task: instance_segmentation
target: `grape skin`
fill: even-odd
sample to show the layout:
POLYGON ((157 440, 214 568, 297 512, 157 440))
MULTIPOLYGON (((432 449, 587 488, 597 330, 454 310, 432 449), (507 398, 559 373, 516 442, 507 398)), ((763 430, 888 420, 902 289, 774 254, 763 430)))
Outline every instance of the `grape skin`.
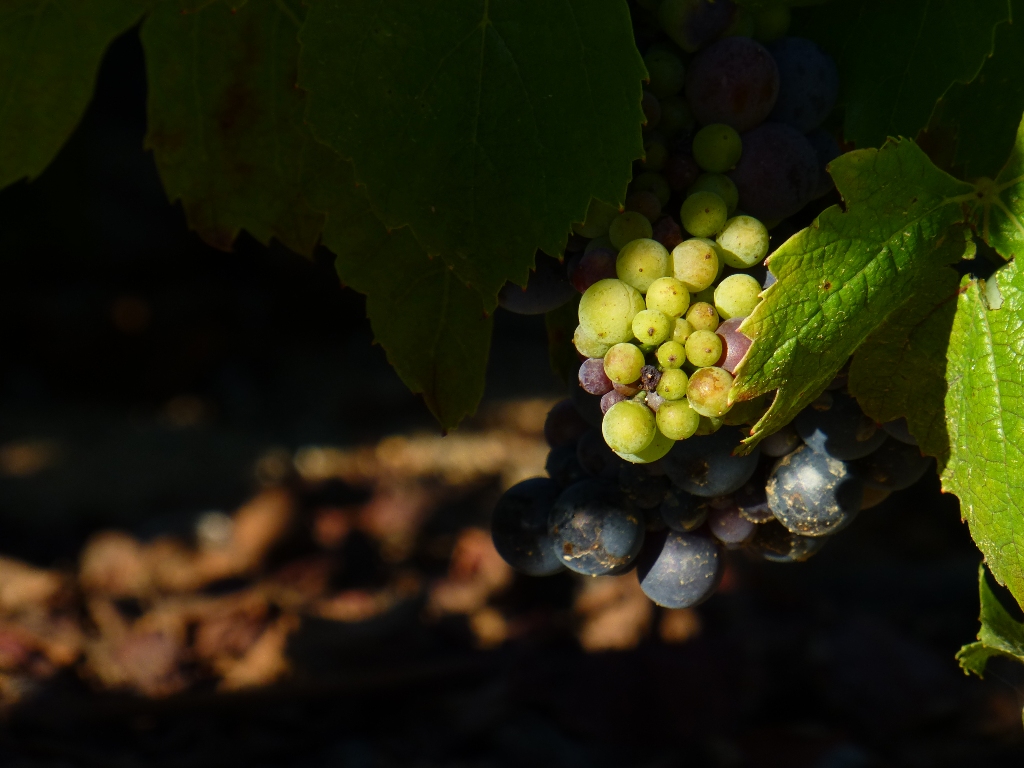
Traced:
POLYGON ((692 148, 693 156, 698 165, 704 170, 710 173, 721 173, 732 168, 739 159, 742 153, 742 140, 736 130, 730 126, 722 123, 704 125, 695 135, 692 148))
POLYGON ((779 123, 764 123, 743 135, 744 152, 736 166, 729 174, 737 187, 744 210, 749 214, 763 221, 784 219, 798 212, 812 198, 818 183, 819 168, 816 154, 805 136, 790 126, 779 123))
MULTIPOLYGON (((779 75, 776 63, 767 49, 749 38, 729 37, 718 41, 698 53, 691 62, 686 73, 685 91, 687 100, 698 122, 704 124, 725 123, 741 133, 752 129, 767 117, 775 105, 779 90, 779 75)), ((746 142, 744 138, 744 154, 746 154, 746 142)))
POLYGON ((706 500, 692 495, 673 486, 667 493, 659 509, 663 521, 669 529, 682 533, 686 533, 694 531, 702 526, 708 517, 709 507, 706 500))
POLYGON ((670 252, 683 241, 682 229, 677 222, 671 217, 666 215, 659 218, 653 225, 652 239, 656 240, 670 252))
POLYGON ((627 343, 620 343, 613 346, 604 357, 603 364, 605 373, 610 381, 614 384, 628 384, 638 379, 644 363, 644 355, 635 345, 627 343))
POLYGON ((691 234, 697 237, 709 237, 714 235, 722 229, 728 217, 728 209, 724 200, 715 193, 701 190, 690 195, 684 200, 680 210, 680 219, 683 227, 691 234))
POLYGON ((656 417, 656 423, 659 430, 672 440, 684 440, 692 436, 696 431, 699 424, 699 415, 690 406, 685 398, 673 401, 665 400, 657 410, 656 417))
POLYGON ((634 336, 641 342, 645 344, 659 345, 670 337, 674 324, 673 319, 658 310, 648 309, 637 314, 632 325, 634 336))
POLYGON ((741 544, 750 538, 754 532, 756 524, 744 518, 737 507, 730 507, 722 510, 712 510, 708 519, 708 529, 719 541, 728 546, 733 546, 741 544))
POLYGON ((664 370, 656 391, 660 396, 669 401, 678 400, 685 397, 688 380, 688 375, 683 371, 677 368, 664 370))
POLYGON ((653 232, 651 222, 643 215, 634 211, 624 211, 616 216, 610 226, 608 236, 613 246, 619 250, 634 240, 650 237, 653 232))
POLYGON ((735 375, 735 371, 752 344, 752 340, 738 330, 745 317, 738 317, 729 319, 720 324, 716 332, 722 342, 722 353, 715 365, 726 370, 731 374, 735 375))
POLYGON ((619 251, 616 261, 616 271, 618 279, 642 293, 646 293, 650 286, 658 279, 667 276, 670 268, 668 251, 655 240, 646 237, 632 240, 619 251))
POLYGON ((839 391, 825 394, 797 415, 793 424, 801 438, 814 451, 845 461, 861 458, 878 449, 885 440, 887 434, 876 426, 874 421, 864 414, 854 399, 845 393, 839 391))
POLYGON ((691 376, 687 388, 687 398, 695 411, 702 415, 710 417, 721 417, 729 411, 728 395, 733 383, 733 376, 723 369, 713 366, 701 368, 691 376))
POLYGON ((760 301, 761 287, 757 280, 749 275, 740 273, 724 278, 715 291, 715 306, 719 316, 725 320, 738 317, 745 317, 752 313, 754 309, 760 301))
POLYGON ((653 192, 643 190, 634 192, 627 197, 625 204, 625 211, 639 213, 644 216, 647 220, 653 224, 661 215, 662 209, 661 203, 653 192))
MULTIPOLYGON (((738 429, 731 427, 723 427, 711 434, 693 437, 677 443, 662 462, 665 472, 675 486, 695 496, 706 497, 724 496, 739 490, 753 475, 757 468, 760 451, 756 446, 750 454, 743 456, 734 456, 733 452, 740 444, 741 435, 738 429)), ((708 428, 714 428, 714 423, 709 423, 708 428)))
POLYGON ((590 358, 582 363, 578 372, 578 380, 581 388, 589 394, 600 396, 605 394, 613 389, 613 382, 606 376, 603 359, 590 358))
POLYGON ((633 401, 627 400, 614 404, 604 416, 602 423, 602 433, 606 442, 610 448, 618 453, 639 453, 653 441, 656 429, 654 415, 646 406, 633 401))
POLYGON ((739 193, 732 179, 722 173, 703 173, 687 189, 687 195, 699 191, 709 191, 715 193, 725 201, 727 208, 727 212, 730 216, 735 210, 739 201, 739 193))
POLYGON ((925 474, 932 464, 932 458, 923 456, 918 448, 888 437, 878 449, 867 456, 852 463, 867 487, 878 490, 897 491, 910 487, 925 474))
POLYGON ((599 281, 588 288, 581 298, 578 313, 579 323, 592 338, 603 343, 614 344, 632 339, 632 320, 636 313, 645 308, 643 297, 636 289, 617 279, 606 279, 599 281))
POLYGON ((770 237, 767 229, 762 222, 751 216, 739 215, 728 220, 715 238, 722 259, 726 265, 739 269, 746 269, 754 266, 762 261, 769 251, 770 237))
POLYGON ((653 535, 641 554, 637 570, 642 590, 653 602, 664 607, 676 609, 696 606, 708 598, 715 590, 720 582, 723 569, 719 548, 712 540, 702 536, 671 531, 666 531, 653 535))
POLYGON ((692 303, 687 313, 686 320, 695 331, 701 330, 715 331, 719 324, 719 317, 716 308, 711 304, 701 301, 692 303))
POLYGON ((600 402, 600 407, 602 415, 606 414, 609 409, 614 405, 627 399, 627 396, 613 389, 613 390, 602 396, 600 402))
POLYGON ((555 404, 547 414, 543 430, 546 442, 552 448, 574 443, 590 428, 586 421, 571 400, 567 399, 555 404))
POLYGON ((499 555, 515 570, 531 576, 548 576, 562 571, 563 567, 555 550, 554 541, 548 530, 548 520, 550 512, 561 491, 556 482, 546 478, 533 478, 514 485, 504 493, 496 504, 492 517, 492 538, 499 555))
POLYGON ((644 57, 644 62, 649 74, 650 81, 647 88, 660 99, 677 94, 682 89, 685 79, 685 69, 682 61, 668 47, 660 46, 651 49, 644 57))
POLYGON ((661 113, 660 132, 669 139, 680 133, 690 133, 694 125, 693 115, 684 101, 677 96, 669 96, 660 99, 661 113))
POLYGON ((681 317, 689 307, 689 292, 683 284, 673 277, 662 277, 652 282, 646 293, 645 300, 648 309, 660 311, 672 319, 681 317))
POLYGON ((611 345, 603 343, 592 336, 582 325, 578 325, 574 333, 573 343, 578 352, 585 357, 590 358, 603 358, 609 349, 611 345))
POLYGON ((645 527, 641 518, 630 507, 624 495, 614 484, 600 480, 586 480, 568 488, 558 497, 551 511, 549 531, 555 542, 555 550, 562 563, 571 570, 586 575, 604 575, 625 571, 635 560, 643 543, 645 527))
POLYGON ((789 454, 802 444, 802 441, 792 425, 786 425, 776 432, 763 439, 760 444, 763 453, 768 456, 778 458, 789 454))
POLYGON ((663 171, 666 180, 672 190, 679 191, 686 190, 697 181, 701 174, 701 170, 689 153, 676 153, 670 155, 666 161, 663 171))
POLYGON ((721 35, 727 29, 736 10, 732 3, 703 0, 664 0, 658 8, 659 19, 667 35, 683 50, 688 53, 693 53, 721 35))
POLYGON ((722 354, 722 342, 715 332, 702 330, 698 330, 691 334, 687 340, 685 346, 687 360, 695 366, 701 368, 714 365, 722 354))
POLYGON ((573 287, 582 294, 592 285, 603 279, 616 279, 617 275, 615 266, 616 260, 616 253, 609 248, 597 248, 592 250, 576 254, 569 260, 567 267, 569 280, 573 287))
POLYGON ((768 47, 778 67, 779 75, 779 91, 777 100, 769 119, 790 125, 804 134, 820 126, 837 102, 839 86, 839 77, 835 62, 812 41, 797 37, 784 37, 768 47))
MULTIPOLYGON (((702 238, 691 238, 680 243, 671 251, 671 263, 674 277, 682 283, 691 294, 704 290, 712 285, 719 271, 718 249, 713 242, 702 238)), ((693 301, 692 294, 689 300, 693 301)))
POLYGON ((805 445, 780 460, 773 469, 766 485, 769 506, 776 518, 791 532, 804 536, 818 537, 832 534, 847 526, 860 510, 864 488, 862 481, 855 475, 848 464, 813 450, 805 445))

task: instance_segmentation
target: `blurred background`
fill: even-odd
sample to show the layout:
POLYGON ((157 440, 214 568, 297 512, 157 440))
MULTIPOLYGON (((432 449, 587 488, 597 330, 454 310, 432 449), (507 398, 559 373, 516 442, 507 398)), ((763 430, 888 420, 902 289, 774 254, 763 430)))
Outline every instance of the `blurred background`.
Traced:
POLYGON ((640 593, 635 576, 517 578, 494 552, 487 529, 490 509, 505 487, 544 472, 544 414, 565 392, 549 369, 543 320, 498 312, 485 401, 478 415, 447 438, 392 371, 372 338, 360 296, 339 286, 328 252, 309 260, 242 236, 230 255, 211 249, 186 230, 180 207, 169 205, 142 141, 146 125, 143 53, 134 32, 117 41, 105 59, 94 101, 74 136, 43 176, 0 193, 0 766, 489 766, 855 768, 871 766, 1019 766, 1024 764, 1022 673, 995 660, 985 680, 963 676, 953 654, 976 634, 978 551, 934 475, 874 507, 807 564, 771 564, 732 552, 720 593, 694 611, 657 609, 640 593))

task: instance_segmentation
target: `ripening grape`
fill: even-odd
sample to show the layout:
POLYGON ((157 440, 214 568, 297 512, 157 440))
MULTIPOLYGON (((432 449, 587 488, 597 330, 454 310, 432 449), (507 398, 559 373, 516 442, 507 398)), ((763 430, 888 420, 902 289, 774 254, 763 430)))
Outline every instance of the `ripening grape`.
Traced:
POLYGON ((703 330, 697 330, 692 333, 687 340, 685 346, 687 360, 696 367, 701 368, 715 365, 722 353, 722 341, 713 331, 703 330))
POLYGON ((675 53, 665 46, 658 46, 652 48, 643 59, 648 72, 650 80, 647 88, 660 99, 677 94, 682 89, 685 79, 685 69, 683 63, 675 53))
POLYGON ((670 265, 669 253, 660 243, 647 237, 632 240, 623 246, 616 259, 616 270, 618 279, 642 293, 646 293, 651 284, 669 273, 670 265))
POLYGON ((581 325, 578 325, 574 333, 573 343, 578 352, 588 358, 603 358, 612 345, 601 342, 581 325))
POLYGON ((721 123, 716 123, 703 126, 694 136, 692 150, 693 156, 698 165, 704 170, 711 173, 721 173, 732 168, 739 159, 742 153, 742 141, 740 135, 731 126, 721 123))
POLYGON ((717 335, 721 338, 723 348, 722 355, 715 365, 722 368, 735 375, 735 370, 745 355, 752 343, 752 339, 739 331, 739 327, 745 318, 738 317, 729 319, 720 324, 716 331, 717 335))
POLYGON ((690 377, 686 393, 687 398, 692 408, 700 414, 705 416, 719 418, 729 411, 728 395, 733 382, 733 376, 723 369, 714 366, 702 368, 697 371, 690 377))
POLYGON ((688 377, 685 372, 677 368, 663 370, 656 392, 667 401, 673 401, 681 399, 686 395, 688 383, 688 377))
POLYGON ((749 214, 763 221, 783 219, 795 214, 810 200, 818 185, 819 169, 816 153, 806 137, 790 126, 779 123, 765 123, 744 134, 744 152, 736 166, 729 174, 738 188, 743 209, 749 214))
POLYGON ((640 312, 635 316, 632 325, 634 336, 643 343, 649 345, 659 345, 670 337, 674 323, 672 319, 658 310, 647 309, 640 312))
POLYGON ((656 358, 662 370, 680 368, 686 359, 685 346, 678 342, 670 340, 660 345, 657 350, 656 354, 656 358))
POLYGON ((589 394, 601 396, 613 390, 613 384, 605 372, 603 359, 591 358, 582 363, 578 372, 578 379, 580 387, 589 394))
POLYGON ((613 255, 617 253, 618 249, 613 246, 610 239, 606 235, 604 236, 597 237, 589 241, 584 248, 584 254, 588 254, 597 249, 607 250, 613 253, 613 255))
POLYGON ((665 400, 658 409, 656 416, 656 423, 659 430, 666 436, 673 440, 683 440, 692 436, 696 431, 699 424, 700 416, 689 404, 687 400, 684 398, 672 401, 665 400))
POLYGON ((609 248, 596 248, 591 250, 586 250, 582 253, 576 253, 569 261, 567 267, 567 273, 570 282, 577 291, 583 293, 592 285, 602 279, 616 278, 615 264, 616 260, 616 253, 609 248))
POLYGON ((694 330, 691 324, 684 318, 677 318, 673 330, 672 337, 672 341, 676 342, 682 345, 693 331, 694 330))
POLYGON ((645 308, 643 297, 636 289, 617 279, 607 279, 599 281, 588 288, 581 298, 578 313, 580 324, 587 333, 597 341, 609 344, 614 344, 632 339, 632 320, 636 313, 645 308))
POLYGON ((726 265, 739 269, 747 269, 761 262, 769 251, 769 233, 763 223, 751 216, 739 215, 728 220, 716 238, 721 258, 726 265))
POLYGON ((748 131, 765 119, 775 105, 779 89, 779 75, 776 63, 766 48, 749 38, 729 37, 720 40, 701 51, 691 61, 686 74, 685 92, 687 100, 698 122, 702 124, 725 123, 740 132, 748 131))
POLYGON ((713 192, 703 191, 698 191, 685 199, 681 206, 680 215, 681 224, 688 232, 697 237, 709 237, 715 235, 724 225, 728 216, 728 208, 723 199, 713 192))
POLYGON ((779 92, 775 106, 770 116, 771 120, 791 125, 802 133, 806 133, 819 126, 832 110, 838 97, 839 79, 835 62, 812 41, 797 37, 784 37, 768 47, 779 69, 779 92))
POLYGON ((638 239, 649 238, 653 232, 651 222, 643 215, 634 211, 625 211, 616 216, 610 226, 608 236, 614 248, 620 251, 626 244, 638 239))
POLYGON ((663 175, 659 173, 651 171, 646 171, 637 175, 632 181, 629 188, 631 192, 644 191, 652 192, 659 200, 662 206, 667 205, 671 196, 671 189, 667 181, 663 175))
POLYGON ((657 310, 672 318, 677 318, 682 316, 689 306, 689 292, 681 282, 673 277, 662 277, 652 282, 647 289, 645 299, 648 309, 657 310))
POLYGON ((631 343, 618 343, 611 347, 604 358, 604 365, 605 373, 612 382, 620 384, 630 384, 638 379, 644 364, 644 356, 640 349, 631 343))
POLYGON ((686 316, 686 319, 694 331, 715 331, 719 324, 719 317, 717 311, 713 305, 707 302, 699 301, 691 304, 686 316))
POLYGON ((614 389, 602 396, 600 402, 600 408, 602 415, 607 413, 610 408, 617 403, 626 400, 627 396, 614 389))
POLYGON ((738 317, 745 317, 749 315, 760 301, 761 286, 755 278, 747 274, 737 273, 725 278, 718 286, 715 291, 715 307, 720 317, 725 320, 738 317))
MULTIPOLYGON (((725 427, 705 439, 678 442, 661 466, 675 486, 691 494, 705 498, 719 497, 734 493, 750 480, 757 469, 760 452, 756 447, 747 455, 735 455, 734 451, 739 447, 742 434, 737 428, 725 427)), ((721 422, 716 426, 711 418, 710 429, 717 429, 721 422)), ((703 428, 699 427, 696 434, 700 435, 703 428)))
POLYGON ((645 405, 631 400, 625 400, 614 405, 605 413, 602 423, 602 433, 607 444, 616 452, 635 454, 648 446, 654 438, 656 429, 655 415, 645 405))
POLYGON ((701 174, 700 169, 689 152, 675 152, 670 154, 663 169, 664 177, 672 190, 681 191, 689 188, 701 174))
POLYGON ((662 113, 659 129, 662 134, 669 138, 678 133, 689 133, 694 125, 693 115, 685 101, 676 96, 669 96, 659 100, 662 113))
POLYGON ((701 291, 712 285, 719 271, 719 259, 717 249, 713 242, 702 238, 692 238, 682 242, 673 249, 671 255, 672 270, 674 277, 678 280, 692 293, 701 291))
POLYGON ((640 213, 652 223, 660 217, 662 210, 660 202, 653 193, 646 191, 632 192, 627 198, 624 207, 626 211, 640 213))
POLYGON ((584 221, 573 225, 573 231, 585 237, 594 238, 607 234, 612 221, 618 214, 618 208, 595 198, 591 199, 584 221))
POLYGON ((739 202, 739 193, 731 178, 721 173, 702 173, 687 189, 687 194, 692 194, 699 191, 708 191, 717 194, 726 204, 728 214, 733 214, 739 202))
POLYGON ((652 238, 660 243, 670 252, 683 241, 682 230, 678 223, 670 216, 663 215, 654 223, 653 228, 652 238))

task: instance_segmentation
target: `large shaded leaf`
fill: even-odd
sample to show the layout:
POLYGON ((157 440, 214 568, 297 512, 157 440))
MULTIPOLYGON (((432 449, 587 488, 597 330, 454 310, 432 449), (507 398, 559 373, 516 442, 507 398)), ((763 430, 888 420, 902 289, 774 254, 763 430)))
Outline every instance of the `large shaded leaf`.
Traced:
POLYGON ((857 150, 832 161, 830 168, 848 211, 836 206, 830 207, 809 227, 791 238, 771 257, 770 266, 778 281, 766 291, 765 298, 741 328, 755 340, 738 373, 731 397, 742 401, 778 388, 778 394, 764 417, 756 424, 747 442, 750 446, 788 422, 822 391, 845 361, 880 323, 907 301, 925 276, 959 259, 966 249, 962 229, 952 227, 964 218, 962 206, 973 199, 972 188, 936 168, 913 141, 888 142, 880 149, 857 150))
POLYGON ((962 513, 995 578, 1009 588, 1018 602, 1024 602, 1024 276, 1017 261, 999 269, 990 279, 998 288, 965 279, 964 292, 960 295, 949 344, 945 406, 951 456, 942 474, 943 488, 960 497, 962 513))
POLYGON ((166 1, 158 6, 142 28, 149 82, 147 147, 153 150, 160 175, 171 200, 181 200, 190 226, 208 243, 227 250, 243 227, 264 244, 274 237, 298 252, 311 254, 323 222, 323 215, 312 210, 301 195, 302 151, 312 139, 303 122, 305 95, 296 87, 297 35, 303 9, 298 1, 252 0, 237 6, 215 0, 204 3, 166 1))
POLYGON ((992 49, 994 25, 1009 18, 1008 0, 940 0, 856 0, 828 4, 794 14, 794 33, 813 39, 836 58, 841 81, 845 138, 860 147, 879 146, 890 136, 915 136, 928 121, 937 99, 956 81, 968 82, 975 76, 992 49))
POLYGON ((997 587, 990 583, 991 576, 982 565, 979 569, 979 586, 981 609, 979 618, 981 625, 978 635, 978 641, 964 646, 957 654, 957 658, 965 672, 971 672, 982 677, 988 661, 993 655, 1002 655, 1024 663, 1024 625, 1010 613, 1000 600, 996 593, 997 587))
POLYGON ((112 39, 132 26, 151 3, 145 0, 6 0, 0 4, 0 188, 24 177, 33 178, 41 173, 70 135, 81 118, 91 97, 102 56, 112 39))
POLYGON ((300 83, 311 92, 308 116, 317 137, 354 162, 357 181, 367 186, 373 209, 390 229, 408 224, 429 254, 438 254, 482 294, 488 309, 494 306, 498 289, 509 277, 524 285, 537 248, 553 254, 561 253, 572 221, 582 220, 591 196, 621 202, 630 176, 630 161, 641 156, 641 80, 646 73, 633 41, 625 0, 318 0, 311 8, 301 35, 300 83))

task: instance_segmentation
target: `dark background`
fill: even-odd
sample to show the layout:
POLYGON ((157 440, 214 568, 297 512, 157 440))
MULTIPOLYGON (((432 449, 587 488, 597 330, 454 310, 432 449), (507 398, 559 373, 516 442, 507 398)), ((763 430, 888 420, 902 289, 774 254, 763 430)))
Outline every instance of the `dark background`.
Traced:
MULTIPOLYGON (((703 631, 678 647, 650 638, 631 651, 585 654, 556 620, 493 651, 476 651, 458 622, 376 633, 299 634, 292 653, 308 678, 330 668, 330 685, 279 686, 248 694, 198 693, 157 701, 94 692, 65 680, 60 698, 43 693, 8 712, 0 729, 0 766, 202 766, 239 765, 354 766, 806 766, 813 768, 876 766, 1021 766, 1024 762, 1019 675, 1014 667, 996 662, 985 681, 963 676, 952 656, 977 633, 977 553, 952 499, 931 476, 868 512, 808 564, 783 566, 734 557, 731 588, 700 608, 703 631)), ((93 103, 72 139, 41 178, 0 191, 0 441, 53 440, 65 447, 59 469, 34 478, 0 476, 0 553, 47 567, 71 566, 89 534, 113 526, 141 536, 188 530, 202 511, 235 508, 254 491, 253 462, 270 448, 292 451, 306 444, 356 445, 390 434, 436 428, 421 402, 405 390, 372 340, 360 295, 340 288, 326 251, 311 261, 241 235, 232 254, 210 249, 188 232, 179 206, 167 203, 151 156, 144 152, 145 82, 141 49, 133 32, 115 42, 104 63, 93 103)), ((519 397, 558 396, 562 388, 548 369, 543 321, 499 312, 489 368, 487 402, 519 397)), ((544 580, 517 580, 503 602, 510 611, 568 611, 573 587, 567 576, 544 580)), ((483 508, 458 519, 485 524, 483 508)))

